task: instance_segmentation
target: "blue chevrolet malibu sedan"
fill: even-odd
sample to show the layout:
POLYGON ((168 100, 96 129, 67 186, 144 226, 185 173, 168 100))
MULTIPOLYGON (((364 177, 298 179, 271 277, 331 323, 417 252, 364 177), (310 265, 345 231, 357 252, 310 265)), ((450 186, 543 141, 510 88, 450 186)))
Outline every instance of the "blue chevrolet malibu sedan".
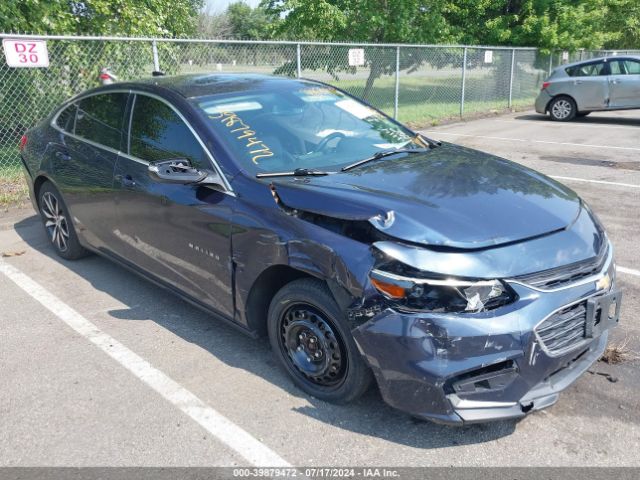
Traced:
POLYGON ((387 403, 414 416, 452 425, 518 417, 548 406, 604 352, 609 329, 618 323, 621 294, 616 288, 613 249, 598 219, 573 191, 541 174, 501 158, 421 136, 338 89, 318 82, 257 75, 216 74, 158 78, 97 88, 70 99, 21 139, 21 155, 33 199, 54 249, 68 261, 95 252, 125 266, 252 336, 267 335, 278 361, 298 387, 310 395, 331 402, 352 402, 375 382, 387 403))

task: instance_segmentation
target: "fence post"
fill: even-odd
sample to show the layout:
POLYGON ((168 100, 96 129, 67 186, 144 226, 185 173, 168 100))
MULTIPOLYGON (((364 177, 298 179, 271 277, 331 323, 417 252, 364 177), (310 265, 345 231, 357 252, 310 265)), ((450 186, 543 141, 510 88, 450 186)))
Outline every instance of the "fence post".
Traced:
POLYGON ((396 46, 396 57, 395 80, 395 84, 394 107, 394 119, 398 119, 399 99, 399 84, 400 62, 400 46, 396 46))
POLYGON ((301 73, 301 45, 298 43, 296 46, 296 54, 297 78, 301 78, 302 74, 301 73))
POLYGON ((464 47, 463 54, 462 72, 461 89, 460 113, 460 117, 462 117, 464 113, 465 89, 466 74, 467 56, 467 47, 464 47))
POLYGON ((551 75, 551 73, 553 66, 553 51, 550 51, 549 57, 550 56, 549 62, 548 75, 551 75))
POLYGON ((152 42, 153 61, 154 65, 154 71, 160 71, 159 57, 158 54, 157 43, 155 39, 153 39, 152 42))
POLYGON ((512 49, 511 61, 510 72, 509 93, 508 104, 508 108, 511 109, 512 107, 513 85, 514 75, 515 53, 515 49, 512 49))

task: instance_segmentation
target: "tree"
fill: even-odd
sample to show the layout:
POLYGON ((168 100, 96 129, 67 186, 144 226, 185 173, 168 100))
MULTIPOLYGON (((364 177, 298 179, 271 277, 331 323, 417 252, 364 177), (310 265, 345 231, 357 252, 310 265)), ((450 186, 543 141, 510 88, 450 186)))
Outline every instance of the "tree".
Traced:
MULTIPOLYGON (((446 17, 459 42, 468 44, 522 46, 538 47, 546 51, 558 49, 575 50, 581 48, 602 48, 604 44, 615 39, 619 33, 605 27, 609 12, 609 0, 467 0, 463 2, 451 2, 447 8, 446 17)), ((635 0, 617 0, 631 2, 635 0)))
POLYGON ((60 0, 11 0, 0 2, 0 32, 24 32, 42 34, 99 35, 155 36, 166 37, 186 36, 194 33, 198 13, 202 7, 202 0, 90 0, 82 1, 60 0))
MULTIPOLYGON (((273 15, 283 18, 276 31, 279 35, 290 38, 310 40, 363 42, 374 43, 447 43, 456 39, 444 15, 446 0, 433 0, 427 3, 421 0, 264 0, 261 5, 273 15)), ((321 50, 316 55, 303 58, 303 68, 313 69, 324 68, 330 73, 353 70, 348 64, 345 47, 334 47, 321 50)), ((362 96, 367 99, 370 95, 375 80, 384 74, 389 74, 395 71, 395 53, 381 50, 370 54, 366 60, 369 67, 369 73, 362 96)), ((421 56, 407 54, 402 62, 404 68, 413 68, 424 60, 421 56)), ((290 66, 284 65, 282 74, 290 66)))
POLYGON ((238 39, 259 40, 264 40, 272 37, 279 21, 279 17, 276 15, 259 6, 255 8, 253 8, 242 1, 238 1, 229 5, 226 11, 226 15, 230 24, 233 37, 238 39))
POLYGON ((606 42, 605 47, 616 49, 636 49, 640 48, 640 2, 637 0, 610 0, 608 3, 608 14, 605 19, 604 28, 612 32, 616 32, 616 38, 606 42))

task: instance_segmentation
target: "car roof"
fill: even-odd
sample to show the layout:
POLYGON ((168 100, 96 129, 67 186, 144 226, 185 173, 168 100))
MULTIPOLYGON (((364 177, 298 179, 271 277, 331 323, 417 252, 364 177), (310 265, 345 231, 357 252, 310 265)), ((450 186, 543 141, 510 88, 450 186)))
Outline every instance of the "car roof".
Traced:
POLYGON ((559 66, 558 68, 564 68, 582 65, 604 60, 608 61, 616 59, 617 60, 631 59, 640 61, 640 56, 632 55, 609 55, 611 56, 597 57, 583 60, 565 64, 559 66))
POLYGON ((310 84, 315 82, 278 76, 249 73, 215 73, 211 74, 193 74, 169 76, 162 76, 146 78, 134 81, 115 83, 103 89, 107 90, 113 88, 129 88, 142 87, 146 90, 157 86, 159 90, 164 89, 170 90, 186 98, 190 98, 216 94, 235 93, 246 91, 286 89, 291 89, 294 84, 310 84))

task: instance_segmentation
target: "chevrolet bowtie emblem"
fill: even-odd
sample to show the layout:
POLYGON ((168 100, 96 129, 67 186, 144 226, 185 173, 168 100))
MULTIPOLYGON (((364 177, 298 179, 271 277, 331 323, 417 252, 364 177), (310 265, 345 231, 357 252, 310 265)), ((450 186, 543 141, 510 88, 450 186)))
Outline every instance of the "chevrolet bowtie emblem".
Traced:
POLYGON ((606 275, 597 281, 596 282, 596 288, 599 290, 607 290, 610 288, 611 284, 611 280, 609 274, 606 274, 606 275))

